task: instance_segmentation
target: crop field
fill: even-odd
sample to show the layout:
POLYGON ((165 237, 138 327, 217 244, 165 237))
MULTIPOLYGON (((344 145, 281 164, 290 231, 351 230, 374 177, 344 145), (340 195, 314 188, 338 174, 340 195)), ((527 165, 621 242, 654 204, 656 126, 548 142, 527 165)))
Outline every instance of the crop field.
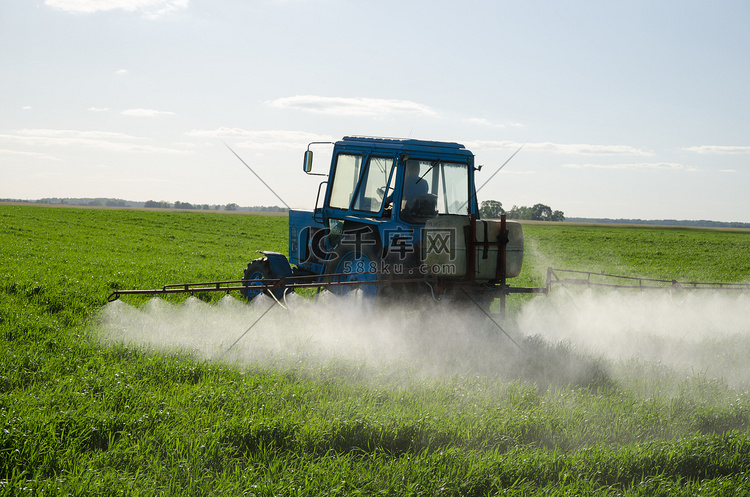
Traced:
MULTIPOLYGON (((613 292, 560 288, 548 297, 511 296, 508 319, 501 329, 474 309, 449 308, 428 302, 361 308, 357 299, 329 295, 292 295, 280 306, 264 296, 247 305, 236 295, 210 294, 159 298, 132 296, 107 304, 112 289, 158 288, 167 283, 238 279, 257 250, 287 251, 286 217, 0 205, 0 495, 414 495, 447 496, 514 495, 740 495, 750 491, 750 296, 740 292, 613 292)), ((524 224, 526 251, 523 271, 514 286, 541 286, 547 266, 689 281, 750 282, 750 231, 556 224, 524 224)))

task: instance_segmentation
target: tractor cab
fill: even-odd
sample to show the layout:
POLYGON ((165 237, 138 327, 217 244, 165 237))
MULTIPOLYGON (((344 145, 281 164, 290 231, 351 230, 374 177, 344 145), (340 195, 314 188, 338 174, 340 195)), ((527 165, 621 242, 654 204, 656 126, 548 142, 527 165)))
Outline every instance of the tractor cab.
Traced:
MULTIPOLYGON (((331 249, 338 244, 344 232, 367 232, 368 241, 374 241, 381 250, 396 242, 403 243, 406 238, 412 244, 419 243, 422 228, 428 220, 447 214, 468 216, 478 211, 474 194, 474 156, 460 144, 408 139, 402 140, 396 139, 361 137, 345 137, 334 144, 328 179, 320 185, 313 217, 327 233, 327 248, 331 249)), ((312 151, 307 149, 304 164, 304 171, 312 175, 312 151)))
POLYGON ((473 155, 460 144, 417 140, 403 140, 355 137, 346 137, 335 144, 325 195, 320 215, 324 222, 331 220, 359 220, 367 224, 387 222, 423 225, 428 219, 444 214, 468 215, 476 212, 476 201, 473 194, 473 155))
MULTIPOLYGON (((470 216, 478 211, 474 191, 474 156, 462 144, 408 139, 396 139, 347 136, 333 144, 333 152, 327 181, 321 182, 314 212, 290 211, 290 262, 317 274, 326 272, 325 262, 347 236, 356 238, 357 243, 373 247, 373 252, 387 252, 389 248, 398 245, 401 253, 408 252, 415 260, 425 222, 446 215, 470 216)), ((313 175, 313 153, 308 146, 304 161, 304 172, 313 175)))
MULTIPOLYGON (((347 136, 334 144, 328 179, 320 184, 314 212, 290 211, 290 262, 317 274, 327 273, 326 261, 338 258, 342 243, 353 238, 358 250, 364 245, 377 257, 397 246, 400 254, 407 254, 404 264, 419 264, 418 252, 425 223, 444 215, 468 216, 477 212, 474 190, 474 156, 462 144, 408 139, 396 139, 347 136)), ((305 173, 313 174, 313 153, 308 146, 304 162, 305 173)))
MULTIPOLYGON (((390 138, 349 137, 334 143, 330 167, 327 175, 313 172, 313 156, 309 146, 305 154, 304 169, 306 173, 328 176, 319 186, 315 209, 311 211, 289 211, 289 261, 299 272, 320 275, 331 281, 357 283, 371 279, 408 280, 429 277, 439 281, 468 281, 472 284, 482 281, 500 281, 508 272, 497 264, 505 230, 498 222, 478 221, 474 177, 474 155, 459 143, 390 138)), ((363 287, 377 292, 377 284, 363 287)))

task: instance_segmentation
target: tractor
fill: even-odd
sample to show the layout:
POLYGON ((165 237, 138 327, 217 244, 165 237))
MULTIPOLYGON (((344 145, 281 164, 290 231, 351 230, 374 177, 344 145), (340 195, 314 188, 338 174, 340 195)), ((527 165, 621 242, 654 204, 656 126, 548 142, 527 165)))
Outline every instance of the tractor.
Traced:
MULTIPOLYGON (((474 155, 460 143, 348 136, 334 143, 329 172, 319 186, 313 211, 289 210, 289 259, 279 253, 263 252, 264 256, 249 263, 243 276, 247 285, 243 293, 248 299, 267 289, 267 282, 314 280, 338 295, 358 289, 364 298, 377 299, 397 295, 426 293, 440 298, 467 299, 484 303, 513 291, 505 281, 520 274, 523 256, 523 236, 520 224, 501 220, 479 220, 476 195, 474 155)), ((314 175, 312 146, 325 144, 315 141, 309 145, 304 155, 303 170, 314 175)), ((286 284, 270 290, 278 297, 295 286, 286 284)))

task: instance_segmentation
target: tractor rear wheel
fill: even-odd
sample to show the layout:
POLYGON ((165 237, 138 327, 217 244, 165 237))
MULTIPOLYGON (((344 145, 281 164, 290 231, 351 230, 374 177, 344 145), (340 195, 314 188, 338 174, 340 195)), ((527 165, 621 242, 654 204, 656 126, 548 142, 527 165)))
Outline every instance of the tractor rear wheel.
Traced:
POLYGON ((335 251, 335 256, 327 262, 325 270, 326 277, 325 281, 333 283, 348 283, 341 285, 333 285, 327 288, 336 295, 347 295, 356 289, 360 289, 364 298, 374 300, 380 291, 377 283, 366 284, 378 280, 380 275, 379 267, 380 261, 377 250, 373 247, 366 246, 359 249, 339 249, 335 251))
POLYGON ((269 261, 266 257, 256 259, 249 263, 244 272, 243 278, 246 289, 241 290, 241 294, 249 301, 253 299, 264 292, 265 283, 261 282, 272 277, 269 261))

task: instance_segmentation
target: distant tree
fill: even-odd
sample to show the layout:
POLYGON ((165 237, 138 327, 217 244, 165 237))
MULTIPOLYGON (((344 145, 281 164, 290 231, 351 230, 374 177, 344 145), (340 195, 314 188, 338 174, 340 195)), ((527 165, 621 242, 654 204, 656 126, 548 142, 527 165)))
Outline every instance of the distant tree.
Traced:
POLYGON ((534 205, 531 209, 532 209, 532 219, 534 220, 547 221, 551 220, 552 214, 552 210, 549 206, 539 203, 534 205))
POLYGON ((502 203, 498 201, 494 200, 486 200, 481 202, 480 212, 480 216, 486 219, 495 218, 499 218, 503 214, 505 214, 505 211, 502 207, 502 203))
POLYGON ((144 207, 149 208, 170 208, 170 204, 168 202, 162 201, 156 201, 150 200, 145 202, 144 207))
POLYGON ((531 220, 533 215, 532 208, 523 206, 518 206, 514 205, 511 210, 507 212, 507 216, 509 219, 524 220, 531 220))
POLYGON ((565 217, 563 212, 559 210, 558 210, 553 211, 550 221, 554 221, 559 222, 565 221, 565 217))
POLYGON ((508 219, 525 220, 556 221, 564 221, 565 217, 563 212, 558 210, 554 212, 549 206, 539 203, 532 207, 522 206, 513 206, 510 211, 507 212, 508 219))
POLYGON ((192 204, 185 202, 176 201, 174 207, 176 209, 194 209, 197 207, 192 204))
POLYGON ((239 207, 238 204, 234 203, 230 203, 225 206, 225 210, 228 211, 234 211, 238 210, 239 207))

